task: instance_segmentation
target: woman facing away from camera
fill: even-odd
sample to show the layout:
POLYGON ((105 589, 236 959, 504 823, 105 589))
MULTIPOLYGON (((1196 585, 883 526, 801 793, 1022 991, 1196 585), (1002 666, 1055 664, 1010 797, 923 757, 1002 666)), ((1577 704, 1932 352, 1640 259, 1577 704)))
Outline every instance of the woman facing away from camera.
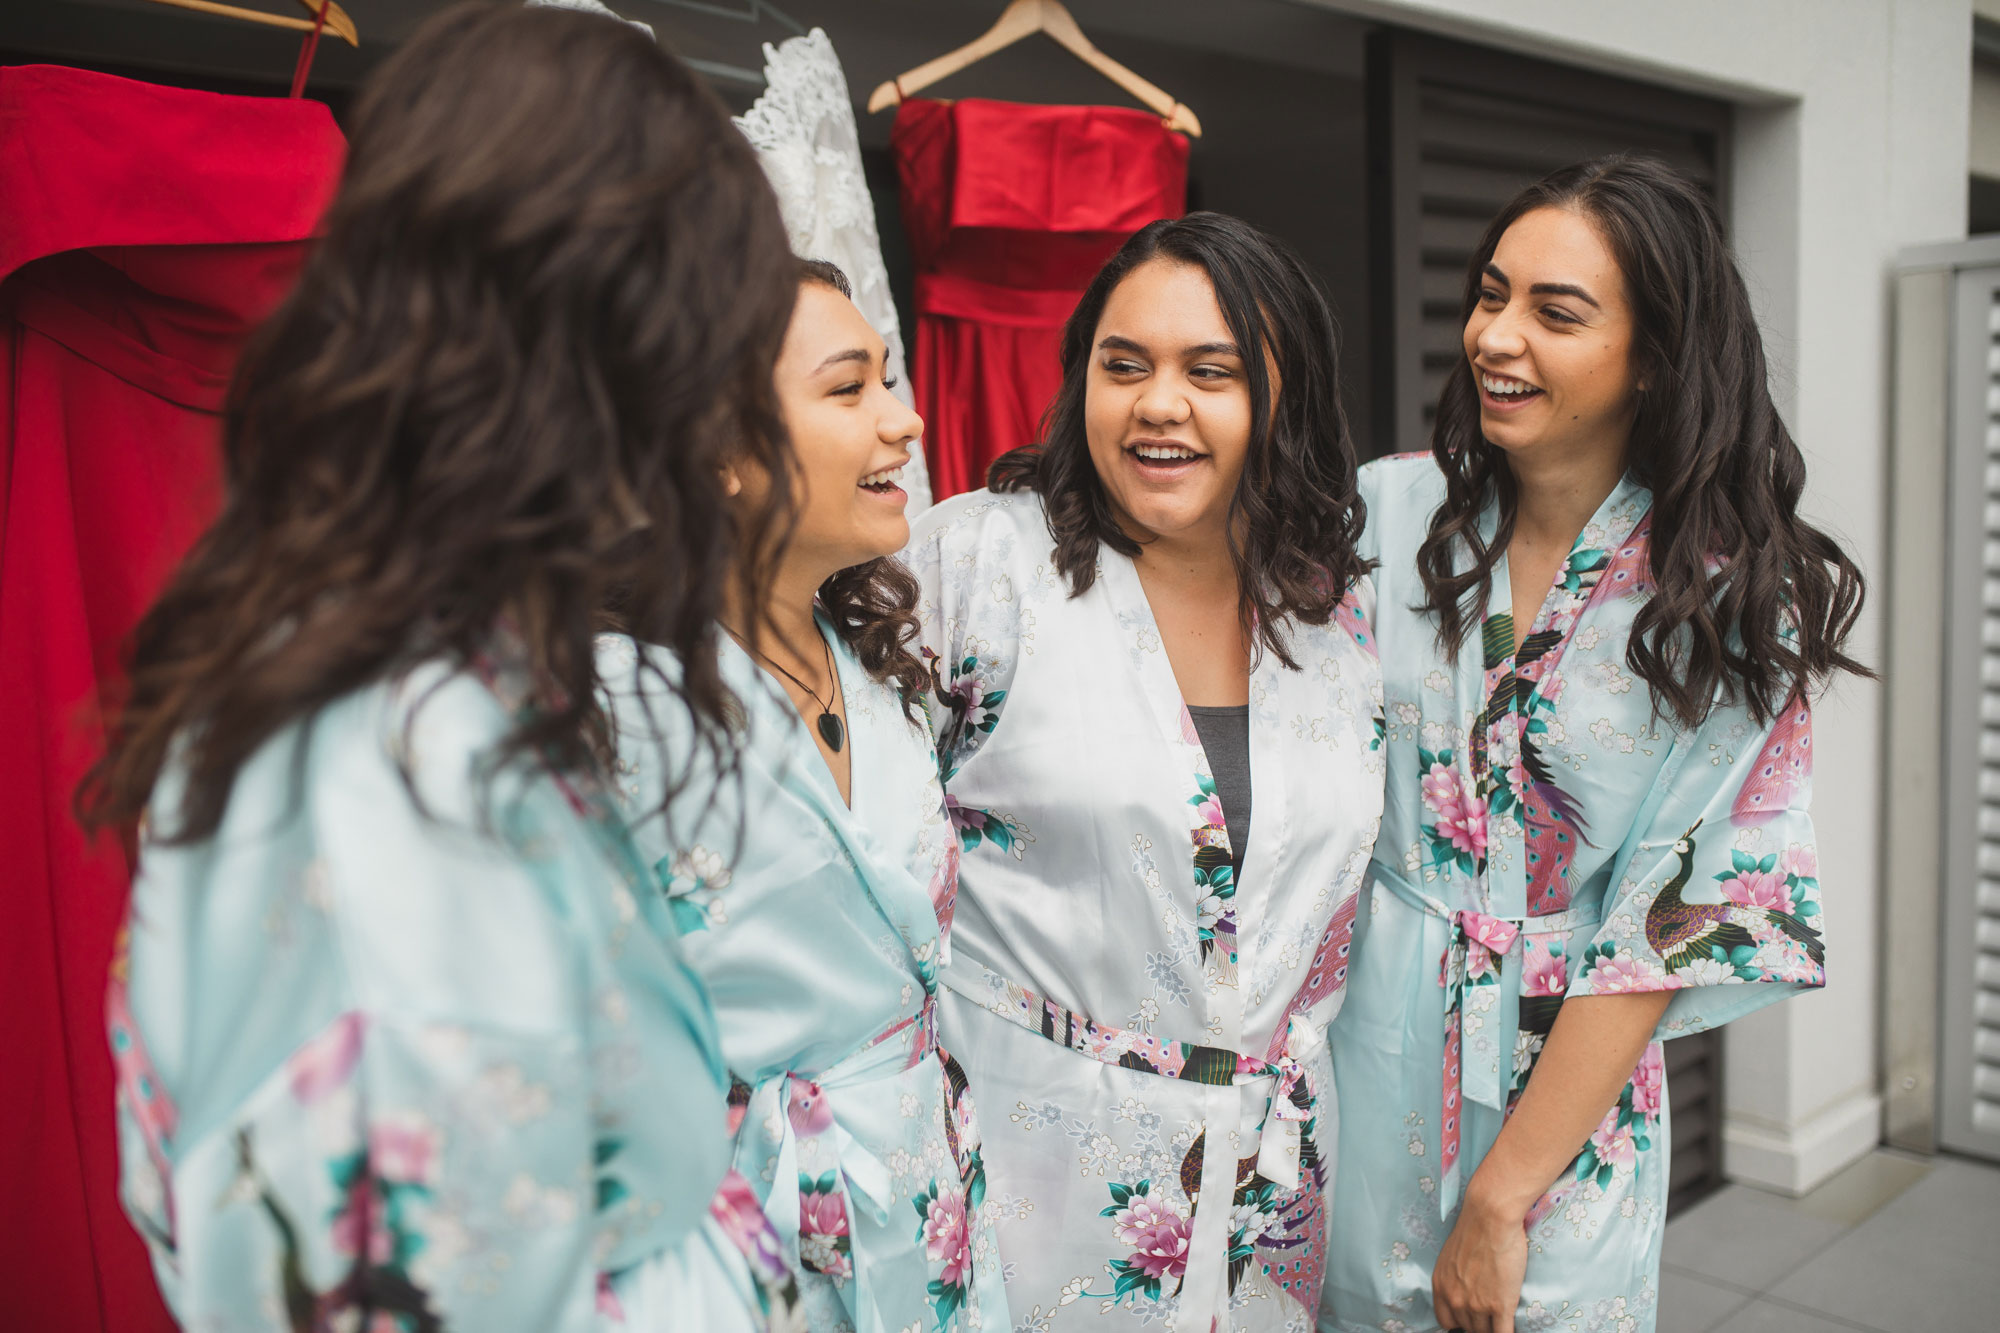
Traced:
POLYGON ((695 77, 633 28, 552 10, 471 6, 434 17, 375 74, 356 105, 346 178, 299 286, 246 351, 225 416, 225 509, 136 633, 129 700, 83 802, 100 823, 143 829, 129 935, 108 1002, 120 1091, 124 1194, 175 1316, 189 1329, 686 1329, 689 1308, 736 1313, 787 1294, 776 1245, 745 1182, 727 1177, 726 1080, 709 1004, 672 938, 634 926, 647 875, 597 776, 602 735, 592 633, 609 584, 621 587, 632 621, 692 664, 677 685, 701 744, 729 746, 711 641, 732 559, 720 473, 745 452, 782 477, 784 436, 769 376, 794 296, 781 222, 752 152, 695 77), (699 1305, 647 1305, 642 1281, 660 1267, 695 1267, 699 1305))
POLYGON ((1837 544, 1798 516, 1805 464, 1772 404, 1753 311, 1708 199, 1664 165, 1616 156, 1559 171, 1520 194, 1489 227, 1467 273, 1462 359, 1443 390, 1431 454, 1381 460, 1363 469, 1386 699, 1387 799, 1345 1007, 1330 1033, 1341 1097, 1340 1170, 1323 1330, 1651 1330, 1670 1166, 1661 1040, 1709 1028, 1823 982, 1820 895, 1808 803, 1810 691, 1835 672, 1864 670, 1842 648, 1862 603, 1862 577, 1837 544))
MULTIPOLYGON (((945 814, 923 705, 929 674, 914 651, 916 582, 892 557, 909 538, 898 478, 924 423, 891 393, 885 344, 852 303, 846 278, 830 264, 801 262, 795 308, 775 370, 776 389, 796 460, 797 522, 762 546, 772 570, 761 599, 733 598, 723 615, 722 676, 740 704, 733 770, 702 754, 685 774, 662 771, 659 757, 688 752, 691 723, 669 688, 683 670, 672 648, 619 635, 602 638, 598 654, 616 725, 622 796, 633 809, 635 841, 659 881, 648 902, 665 934, 675 935, 715 1000, 725 1061, 737 1083, 735 1165, 756 1187, 799 1279, 807 1328, 820 1331, 1010 1329, 966 1076, 937 1041, 937 972, 948 954, 959 850, 945 814)), ((772 478, 760 457, 730 460, 731 507, 746 529, 768 508, 772 478)))
POLYGON ((1379 701, 1351 443, 1338 402, 1334 321, 1297 257, 1246 223, 1203 212, 1143 228, 1097 274, 1065 329, 1062 384, 1040 445, 999 459, 988 490, 953 498, 920 518, 908 558, 924 590, 919 615, 941 679, 933 707, 950 816, 964 849, 952 958, 941 972, 943 1038, 970 1076, 984 1114, 986 1165, 1013 1315, 1036 1329, 1168 1323, 1174 1330, 1283 1329, 1310 1325, 1324 1264, 1334 1109, 1323 1029, 1342 996, 1350 929, 1380 810, 1379 701))

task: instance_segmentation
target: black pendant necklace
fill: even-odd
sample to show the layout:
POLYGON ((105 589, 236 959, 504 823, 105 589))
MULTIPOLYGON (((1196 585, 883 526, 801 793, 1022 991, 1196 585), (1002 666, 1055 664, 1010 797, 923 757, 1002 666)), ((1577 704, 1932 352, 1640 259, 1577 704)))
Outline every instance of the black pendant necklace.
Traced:
MULTIPOLYGON (((832 710, 829 703, 822 701, 815 690, 776 661, 766 656, 764 661, 807 693, 821 710, 816 722, 816 728, 829 749, 837 753, 844 747, 845 733, 842 721, 832 710)), ((822 647, 826 654, 829 678, 837 695, 838 681, 830 648, 822 636, 822 647)))

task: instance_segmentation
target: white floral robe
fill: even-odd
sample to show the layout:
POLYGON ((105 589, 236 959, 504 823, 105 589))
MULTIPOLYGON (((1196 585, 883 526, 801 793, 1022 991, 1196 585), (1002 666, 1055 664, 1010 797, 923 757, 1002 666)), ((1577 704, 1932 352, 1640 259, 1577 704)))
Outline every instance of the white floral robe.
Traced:
POLYGON ((1379 676, 1366 626, 1366 581, 1328 625, 1287 627, 1296 671, 1262 654, 1249 682, 1254 824, 1238 878, 1212 777, 1132 560, 1104 550, 1095 586, 1074 599, 1053 565, 1051 538, 1038 497, 977 492, 949 499, 920 519, 907 558, 924 589, 919 614, 941 678, 936 717, 949 808, 965 849, 953 960, 942 976, 944 1038, 971 1075, 986 1115, 987 1157, 1017 1327, 1037 1330, 1163 1323, 1181 1329, 1309 1329, 1320 1290, 1335 1111, 1322 1027, 1341 1003, 1353 915, 1380 812, 1379 676))
POLYGON ((732 640, 720 643, 721 668, 747 719, 740 771, 717 780, 712 766, 699 760, 665 814, 659 813, 667 782, 650 736, 686 725, 666 685, 679 674, 669 654, 647 646, 648 671, 629 637, 601 638, 598 659, 616 723, 621 785, 638 845, 658 884, 647 909, 663 933, 674 934, 713 994, 726 1062, 737 1083, 735 1165, 755 1186, 799 1280, 809 1327, 822 1333, 1009 1329, 973 1102, 961 1070, 936 1040, 936 972, 947 954, 959 856, 943 809, 925 717, 907 717, 895 688, 872 678, 824 624, 845 699, 853 808, 846 806, 794 705, 732 640))
MULTIPOLYGON (((791 1294, 769 1230, 741 1178, 727 1176, 726 1080, 708 1001, 673 943, 636 923, 645 874, 598 784, 524 759, 490 776, 487 763, 520 708, 522 673, 495 659, 473 673, 435 665, 361 690, 268 741, 239 772, 220 830, 196 846, 144 845, 123 954, 115 965, 107 1008, 118 1087, 123 1197, 178 1322, 202 1333, 362 1327, 369 1333, 571 1333, 761 1322, 765 1296, 743 1256, 753 1254, 788 1314, 791 1294)), ((174 810, 182 779, 170 769, 154 808, 174 810)))
MULTIPOLYGON (((1429 454, 1375 461, 1361 472, 1369 523, 1363 551, 1379 558, 1377 632, 1385 679, 1387 799, 1345 1007, 1329 1033, 1342 1097, 1340 1167, 1322 1329, 1431 1331, 1430 1273, 1463 1187, 1496 1137, 1566 997, 1674 990, 1658 1038, 1704 1030, 1823 981, 1816 855, 1806 807, 1811 733, 1806 707, 1794 700, 1768 728, 1755 725, 1744 707, 1719 706, 1691 732, 1653 722, 1649 691, 1624 662, 1633 620, 1649 595, 1650 493, 1625 480, 1581 532, 1516 654, 1508 565, 1498 562, 1485 619, 1454 664, 1440 658, 1434 620, 1409 609, 1424 598, 1414 560, 1444 486, 1429 454)), ((1656 1040, 1588 1143, 1530 1215, 1530 1257, 1516 1327, 1582 1333, 1644 1333, 1654 1327, 1669 1161, 1661 1050, 1656 1040)))

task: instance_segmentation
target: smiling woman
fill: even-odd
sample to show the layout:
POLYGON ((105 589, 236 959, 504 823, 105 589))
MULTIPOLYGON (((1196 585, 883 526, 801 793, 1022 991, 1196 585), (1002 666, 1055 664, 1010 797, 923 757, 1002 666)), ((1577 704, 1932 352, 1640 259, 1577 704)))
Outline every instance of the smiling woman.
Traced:
POLYGON ((1361 474, 1371 513, 1363 550, 1378 557, 1378 628, 1386 703, 1387 796, 1347 1004, 1329 1035, 1342 1096, 1338 1195, 1321 1330, 1652 1330, 1671 1163, 1662 1039, 1702 1031, 1825 981, 1820 892, 1808 799, 1811 758, 1810 696, 1834 671, 1859 669, 1842 646, 1860 606, 1861 575, 1833 540, 1799 517, 1804 461, 1771 403, 1757 325, 1709 200, 1664 165, 1620 156, 1564 169, 1525 191, 1491 224, 1466 276, 1462 357, 1443 391, 1432 452, 1372 462, 1361 474))
MULTIPOLYGON (((730 605, 720 667, 738 701, 739 767, 699 766, 674 795, 654 756, 692 723, 665 688, 685 667, 666 650, 607 635, 599 649, 624 777, 621 796, 659 891, 647 898, 714 995, 725 1060, 739 1087, 734 1163, 773 1220, 798 1277, 807 1329, 1009 1329, 985 1191, 978 1130, 963 1072, 936 1040, 935 979, 949 942, 958 861, 919 701, 929 677, 913 653, 915 582, 890 556, 908 536, 896 478, 924 423, 889 390, 884 342, 859 313, 838 268, 806 261, 773 379, 795 456, 796 524, 762 534, 774 562, 769 597, 730 605)), ((761 512, 770 474, 746 458, 729 471, 733 509, 747 521, 761 512)), ((717 1333, 740 1327, 711 1320, 667 1323, 717 1333)))
POLYGON ((1361 520, 1352 448, 1336 394, 1337 354, 1331 312, 1298 259, 1245 223, 1201 213, 1141 230, 1093 280, 1062 335, 1063 381, 1039 446, 998 460, 989 490, 951 498, 919 519, 909 558, 924 588, 919 613, 941 680, 933 708, 949 812, 964 851, 958 923, 940 1005, 942 1030, 990 1115, 986 1158, 995 1196, 1013 1203, 997 1220, 1011 1307, 1031 1324, 1080 1301, 1102 1325, 1294 1329, 1316 1308, 1325 1256, 1331 1074, 1321 1033, 1341 1002, 1355 903, 1381 800, 1370 582, 1353 547, 1361 520))

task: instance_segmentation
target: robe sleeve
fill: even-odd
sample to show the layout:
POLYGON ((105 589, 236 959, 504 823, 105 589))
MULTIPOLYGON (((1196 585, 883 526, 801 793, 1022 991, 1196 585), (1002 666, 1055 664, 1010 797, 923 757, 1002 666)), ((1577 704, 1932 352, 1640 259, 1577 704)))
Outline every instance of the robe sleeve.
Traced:
POLYGON ((1054 576, 1047 560, 1033 572, 1023 566, 1022 543, 1048 540, 1039 504, 1032 495, 995 496, 979 491, 941 504, 922 516, 902 559, 919 584, 920 647, 935 679, 927 704, 944 786, 998 727, 1023 645, 1023 601, 1054 576))
MULTIPOLYGON (((285 819, 283 769, 241 775, 223 833, 202 848, 165 848, 138 884, 131 933, 128 989, 114 985, 112 1005, 125 1200, 152 1249, 163 1293, 184 1327, 271 1330, 337 1327, 365 1308, 400 1328, 583 1331, 596 1320, 600 1275, 637 1231, 665 1245, 694 1232, 726 1164, 723 1093, 703 1050, 704 1002, 665 974, 652 994, 621 986, 605 961, 621 914, 570 810, 546 783, 494 785, 495 834, 466 823, 467 793, 417 779, 428 810, 417 809, 379 749, 374 763, 314 755, 301 781, 303 815, 285 819), (627 1143, 598 1117, 604 1043, 589 1039, 608 1025, 620 1029, 608 1048, 640 1072, 656 1067, 669 1104, 649 1107, 680 1128, 670 1154, 627 1143)), ((417 753, 436 737, 414 732, 417 753)))
POLYGON ((1810 779, 1810 711, 1794 698, 1768 726, 1758 727, 1744 707, 1718 706, 1700 727, 1681 734, 1617 861, 1602 920, 1588 946, 1569 966, 1568 997, 1662 990, 1678 991, 1660 1022, 1658 1037, 1678 1036, 1709 1029, 1791 994, 1824 985, 1822 922, 1815 841, 1808 810, 1810 779))

